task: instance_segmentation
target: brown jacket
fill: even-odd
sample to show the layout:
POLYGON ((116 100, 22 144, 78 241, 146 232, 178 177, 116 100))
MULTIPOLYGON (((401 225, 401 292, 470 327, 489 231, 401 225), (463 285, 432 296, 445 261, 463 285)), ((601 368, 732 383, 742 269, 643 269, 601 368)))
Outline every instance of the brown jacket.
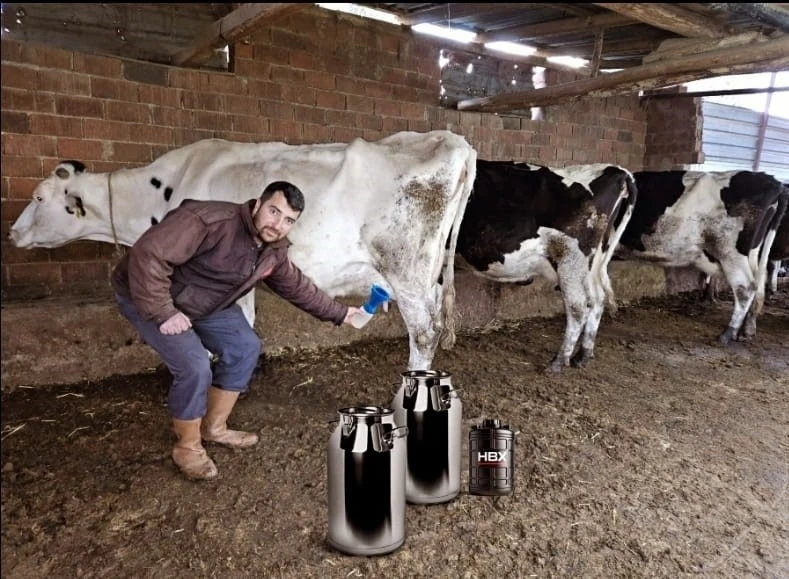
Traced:
POLYGON ((161 222, 147 230, 127 252, 113 271, 111 281, 116 292, 132 300, 143 318, 162 323, 180 311, 192 318, 198 319, 228 306, 250 291, 262 280, 275 293, 316 318, 341 325, 347 313, 347 307, 333 299, 320 289, 289 260, 287 253, 290 242, 286 239, 259 247, 252 215, 255 200, 240 204, 227 202, 186 200, 177 208, 169 212, 161 222))

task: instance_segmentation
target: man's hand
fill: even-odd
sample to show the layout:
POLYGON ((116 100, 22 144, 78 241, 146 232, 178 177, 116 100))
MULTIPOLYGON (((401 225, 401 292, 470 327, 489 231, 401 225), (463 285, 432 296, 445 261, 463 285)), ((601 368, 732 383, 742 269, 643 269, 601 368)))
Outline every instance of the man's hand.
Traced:
POLYGON ((178 312, 160 325, 160 333, 167 335, 176 335, 186 331, 192 327, 192 323, 188 316, 187 316, 181 312, 178 312))
POLYGON ((343 321, 343 324, 351 325, 351 320, 355 314, 363 312, 361 308, 350 306, 348 306, 348 311, 343 321))

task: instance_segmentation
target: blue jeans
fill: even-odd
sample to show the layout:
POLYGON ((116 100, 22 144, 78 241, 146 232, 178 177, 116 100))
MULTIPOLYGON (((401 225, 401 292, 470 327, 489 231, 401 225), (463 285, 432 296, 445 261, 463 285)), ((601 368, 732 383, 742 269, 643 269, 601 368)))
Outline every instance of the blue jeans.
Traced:
POLYGON ((116 294, 116 299, 120 311, 138 331, 143 340, 157 352, 173 376, 173 381, 168 394, 168 409, 174 419, 189 420, 204 417, 206 410, 208 388, 212 385, 225 390, 245 392, 261 352, 261 341, 246 319, 241 308, 236 304, 198 320, 192 320, 192 329, 177 335, 162 335, 156 322, 143 319, 134 305, 130 300, 116 294), (219 358, 213 369, 206 349, 219 358))

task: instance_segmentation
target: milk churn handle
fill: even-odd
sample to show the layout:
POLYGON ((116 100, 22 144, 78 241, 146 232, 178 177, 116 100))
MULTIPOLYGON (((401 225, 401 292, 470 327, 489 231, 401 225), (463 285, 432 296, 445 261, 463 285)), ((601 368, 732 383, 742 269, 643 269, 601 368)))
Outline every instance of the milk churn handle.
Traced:
POLYGON ((397 438, 403 438, 407 436, 408 432, 408 426, 402 426, 401 427, 397 427, 386 433, 383 436, 384 441, 388 443, 392 441, 397 438))

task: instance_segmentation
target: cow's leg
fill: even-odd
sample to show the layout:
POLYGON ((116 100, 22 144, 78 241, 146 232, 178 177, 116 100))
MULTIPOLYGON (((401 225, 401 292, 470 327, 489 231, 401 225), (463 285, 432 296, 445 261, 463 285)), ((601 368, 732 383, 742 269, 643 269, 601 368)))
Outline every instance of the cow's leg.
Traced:
POLYGON ((766 285, 766 293, 771 295, 777 292, 778 286, 778 275, 781 265, 781 260, 771 260, 768 264, 768 282, 766 285))
POLYGON ((757 292, 756 282, 746 256, 737 255, 734 259, 721 259, 720 266, 723 273, 732 290, 734 306, 728 327, 719 336, 719 342, 724 345, 739 339, 740 331, 757 292))
POLYGON ((606 268, 591 271, 589 276, 588 285, 588 302, 589 309, 584 329, 580 348, 571 361, 572 365, 578 367, 585 367, 589 360, 594 359, 594 348, 599 327, 604 310, 607 294, 604 281, 601 277, 606 268))
POLYGON ((394 293, 393 297, 403 318, 409 337, 409 357, 408 370, 430 370, 441 334, 440 307, 440 296, 441 286, 437 284, 432 287, 421 287, 416 284, 399 284, 389 279, 394 293))
POLYGON ((559 286, 564 301, 566 316, 565 334, 559 351, 553 359, 548 370, 558 372, 564 367, 570 365, 580 335, 587 320, 589 312, 588 299, 588 286, 589 280, 587 260, 580 251, 569 251, 556 268, 559 286))

